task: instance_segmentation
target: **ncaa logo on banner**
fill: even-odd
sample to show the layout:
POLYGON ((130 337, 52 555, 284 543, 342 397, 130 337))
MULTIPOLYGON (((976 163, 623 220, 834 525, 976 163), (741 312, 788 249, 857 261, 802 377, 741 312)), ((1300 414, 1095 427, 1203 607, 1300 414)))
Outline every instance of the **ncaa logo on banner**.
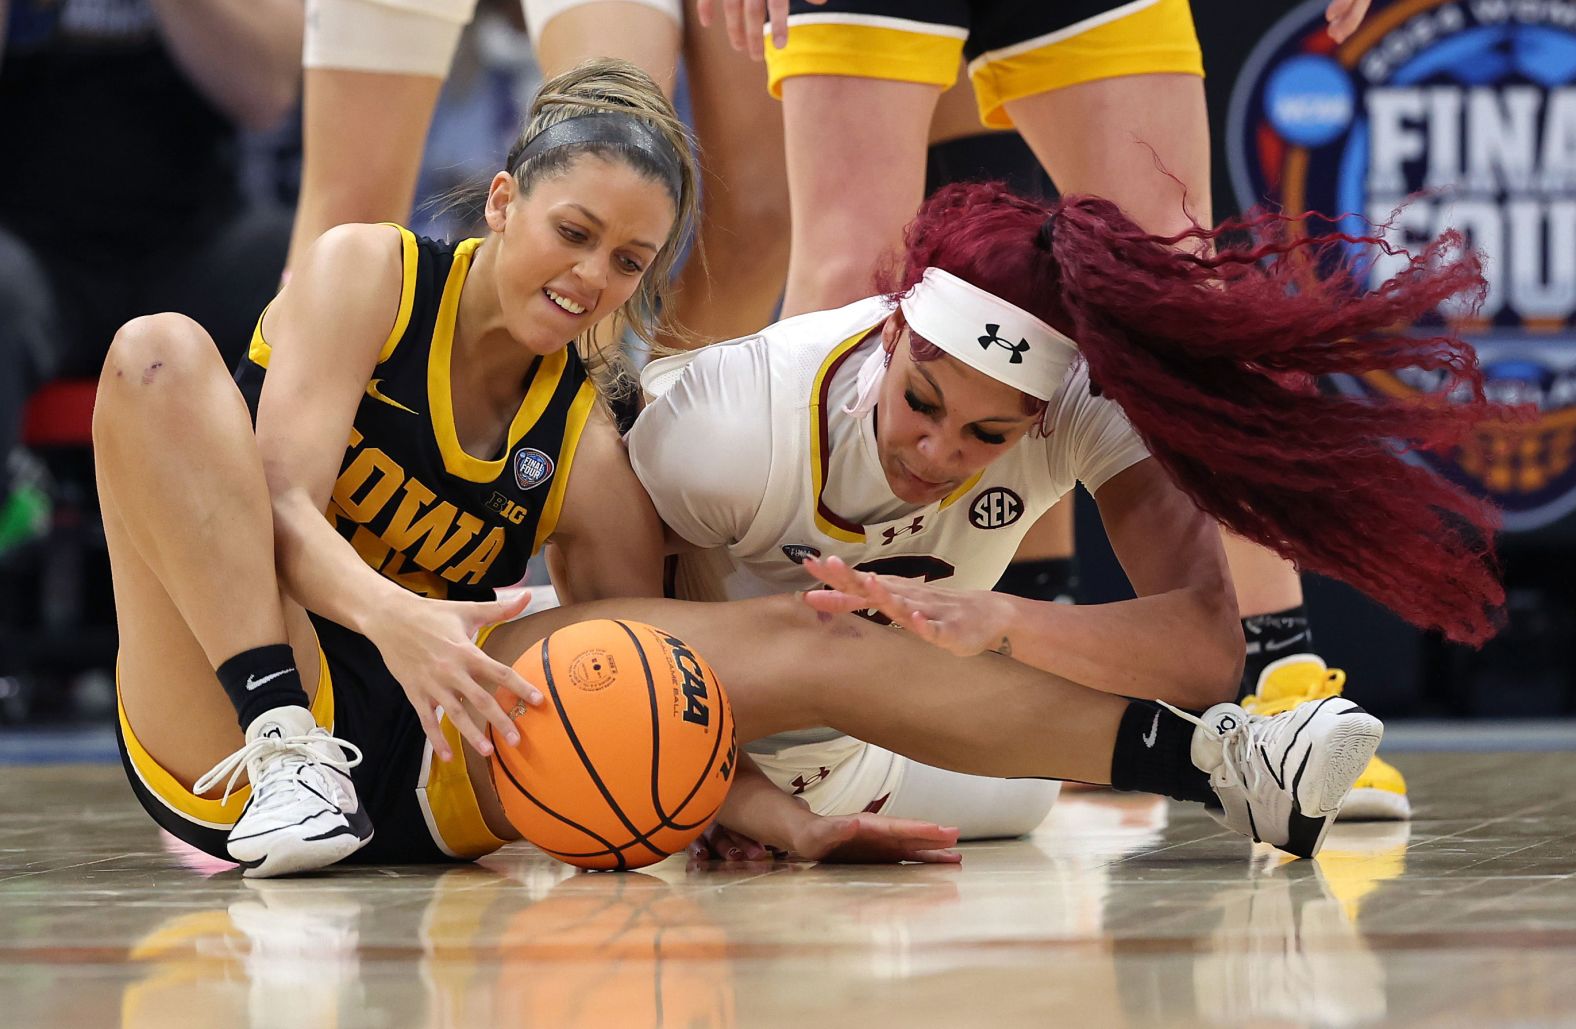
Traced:
MULTIPOLYGON (((1576 0, 1378 0, 1356 35, 1337 45, 1325 34, 1324 0, 1309 0, 1281 19, 1255 47, 1233 89, 1228 120, 1227 163, 1240 207, 1278 206, 1289 214, 1316 212, 1336 217, 1339 230, 1363 235, 1365 223, 1388 224, 1390 242, 1413 249, 1447 228, 1459 228, 1485 256, 1490 292, 1475 318, 1446 308, 1418 331, 1436 333, 1445 322, 1477 348, 1493 400, 1536 405, 1537 422, 1485 428, 1452 455, 1417 455, 1442 473, 1491 495, 1504 511, 1507 530, 1530 530, 1576 510, 1576 0)), ((1337 389, 1354 396, 1402 396, 1438 388, 1438 375, 1407 370, 1331 379, 1337 389)), ((1405 260, 1348 243, 1347 258, 1374 285, 1401 269, 1405 260)))

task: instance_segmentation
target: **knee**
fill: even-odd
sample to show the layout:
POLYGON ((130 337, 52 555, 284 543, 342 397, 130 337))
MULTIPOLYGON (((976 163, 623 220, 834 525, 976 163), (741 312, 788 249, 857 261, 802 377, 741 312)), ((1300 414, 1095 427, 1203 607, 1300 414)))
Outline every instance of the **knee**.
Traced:
POLYGON ((121 397, 140 404, 163 400, 174 401, 191 396, 189 388, 194 381, 224 371, 214 344, 204 329, 189 317, 174 312, 135 317, 117 331, 108 349, 99 380, 98 402, 95 407, 95 437, 100 429, 98 413, 121 397), (182 385, 180 391, 164 388, 173 383, 182 385))

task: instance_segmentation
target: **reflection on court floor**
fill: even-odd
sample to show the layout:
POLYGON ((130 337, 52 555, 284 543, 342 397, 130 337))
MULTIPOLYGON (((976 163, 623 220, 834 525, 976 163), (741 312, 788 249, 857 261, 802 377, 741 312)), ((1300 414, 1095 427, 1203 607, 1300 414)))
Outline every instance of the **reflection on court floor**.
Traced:
POLYGON ((473 866, 351 870, 292 880, 249 880, 156 834, 135 807, 112 765, 8 767, 0 797, 0 1023, 22 1026, 688 1026, 929 1025, 1371 1024, 1380 1020, 1544 1024, 1576 1018, 1576 987, 1565 973, 1576 950, 1576 892, 1567 843, 1576 833, 1576 763, 1563 754, 1410 754, 1398 758, 1420 804, 1416 823, 1339 824, 1318 861, 1295 861, 1227 834, 1198 811, 1131 794, 1068 793, 1031 838, 967 846, 962 868, 745 865, 688 868, 677 858, 635 874, 579 874, 521 845, 473 866))

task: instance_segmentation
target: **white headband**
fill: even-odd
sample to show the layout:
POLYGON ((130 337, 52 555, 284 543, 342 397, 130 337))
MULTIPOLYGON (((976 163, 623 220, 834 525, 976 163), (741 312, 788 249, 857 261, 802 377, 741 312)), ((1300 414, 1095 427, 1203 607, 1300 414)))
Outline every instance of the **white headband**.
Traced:
POLYGON ((1051 399, 1061 386, 1078 353, 1075 341, 1027 312, 940 268, 929 267, 900 305, 909 326, 918 335, 969 366, 1044 402, 1051 399))

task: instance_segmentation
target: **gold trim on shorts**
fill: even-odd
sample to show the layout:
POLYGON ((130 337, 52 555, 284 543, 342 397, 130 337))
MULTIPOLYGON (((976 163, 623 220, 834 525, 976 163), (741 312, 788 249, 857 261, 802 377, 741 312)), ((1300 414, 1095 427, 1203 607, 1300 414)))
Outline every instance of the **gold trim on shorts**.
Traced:
POLYGON ((913 82, 947 88, 955 82, 967 31, 960 27, 873 16, 827 16, 821 21, 812 15, 794 19, 789 46, 779 51, 768 39, 765 49, 770 94, 780 100, 782 79, 804 75, 836 75, 913 82))
MULTIPOLYGON (((118 665, 116 671, 117 714, 127 754, 134 771, 146 789, 169 808, 189 821, 217 830, 229 830, 238 819, 250 794, 250 785, 242 786, 232 792, 226 802, 199 797, 184 786, 149 754, 134 734, 121 699, 118 665)), ((316 724, 332 732, 334 717, 334 701, 331 677, 326 657, 319 647, 319 678, 311 709, 316 724)))
POLYGON ((1004 109, 1006 102, 1078 84, 1121 76, 1168 73, 1204 76, 1202 58, 1188 0, 1138 0, 1144 5, 1128 14, 1118 13, 1140 5, 1134 3, 1012 47, 984 53, 968 64, 983 125, 1008 129, 1014 125, 1004 109))
MULTIPOLYGON (((1090 18, 972 59, 967 66, 984 126, 1011 129, 1012 123, 1004 109, 1006 102, 1081 83, 1122 76, 1165 73, 1204 76, 1202 58, 1188 0, 1133 0, 1090 18)), ((967 31, 959 26, 872 15, 810 13, 793 18, 789 45, 780 51, 767 42, 768 90, 780 100, 782 79, 798 75, 832 75, 885 79, 948 87, 954 82, 967 31)))
POLYGON ((446 763, 437 757, 429 740, 425 744, 421 772, 416 788, 417 799, 431 837, 440 850, 452 857, 463 859, 475 859, 497 850, 511 842, 497 837, 487 828, 468 770, 464 754, 464 742, 457 727, 445 715, 439 724, 454 757, 446 763))

